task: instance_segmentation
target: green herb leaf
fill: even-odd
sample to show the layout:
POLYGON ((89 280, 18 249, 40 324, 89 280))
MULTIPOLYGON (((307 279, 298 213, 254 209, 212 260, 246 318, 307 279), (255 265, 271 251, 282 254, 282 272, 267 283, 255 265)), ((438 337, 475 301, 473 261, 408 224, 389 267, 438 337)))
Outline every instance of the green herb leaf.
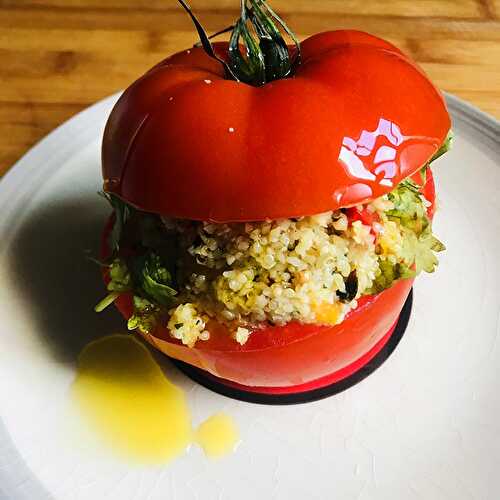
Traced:
POLYGON ((115 220, 109 236, 108 244, 114 256, 119 250, 124 228, 134 210, 131 206, 126 203, 114 194, 103 192, 102 195, 110 204, 114 211, 115 215, 115 220))
POLYGON ((159 255, 154 252, 149 252, 141 256, 135 258, 132 263, 133 280, 135 285, 147 298, 160 305, 167 306, 171 305, 177 292, 172 286, 173 282, 172 276, 162 261, 159 255))
POLYGON ((423 271, 430 273, 434 272, 438 264, 438 260, 434 252, 445 250, 445 246, 436 238, 432 234, 430 230, 428 230, 421 234, 415 247, 415 265, 417 274, 423 271))
POLYGON ((169 244, 171 238, 166 237, 165 231, 161 224, 159 217, 150 214, 142 213, 138 221, 140 244, 147 249, 158 250, 163 248, 168 242, 169 244))
POLYGON ((117 258, 112 261, 110 267, 109 274, 110 280, 106 288, 110 291, 114 291, 123 292, 131 290, 132 285, 131 281, 131 277, 127 266, 122 259, 117 258))
POLYGON ((133 330, 137 329, 144 333, 148 333, 154 330, 159 322, 160 312, 159 307, 144 298, 134 295, 133 299, 134 313, 129 319, 127 324, 128 330, 133 330))
POLYGON ((388 198, 394 205, 394 209, 388 211, 387 214, 390 219, 398 221, 403 226, 418 234, 422 232, 429 226, 430 222, 427 215, 426 209, 422 201, 419 188, 413 181, 407 179, 398 185, 396 189, 389 193, 388 198))

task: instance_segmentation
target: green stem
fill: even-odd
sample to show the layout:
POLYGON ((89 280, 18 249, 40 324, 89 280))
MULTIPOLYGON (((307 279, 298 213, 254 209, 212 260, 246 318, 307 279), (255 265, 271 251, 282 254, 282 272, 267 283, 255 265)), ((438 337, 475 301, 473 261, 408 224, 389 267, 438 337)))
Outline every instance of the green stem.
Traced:
POLYGON ((240 17, 233 27, 224 29, 209 37, 184 0, 178 0, 190 16, 198 32, 201 44, 209 56, 216 59, 223 65, 227 78, 253 85, 259 86, 271 81, 288 77, 292 74, 296 65, 300 64, 301 57, 299 41, 279 16, 270 8, 265 0, 241 0, 241 10, 240 17), (227 62, 216 54, 210 41, 214 36, 232 30, 229 43, 228 58, 227 62), (297 49, 293 58, 281 31, 291 37, 297 49))
POLYGON ((94 310, 98 313, 101 312, 114 302, 120 295, 122 293, 118 292, 111 292, 95 306, 94 310))
MULTIPOLYGON (((218 31, 208 36, 208 39, 211 40, 222 34, 223 34, 234 31, 235 25, 231 25, 218 31)), ((194 47, 202 47, 202 45, 201 41, 194 44, 194 47)))
POLYGON ((200 41, 204 49, 210 57, 214 58, 222 64, 227 74, 234 79, 238 80, 237 76, 233 74, 232 70, 226 62, 216 54, 214 49, 207 34, 201 24, 193 13, 188 4, 183 0, 178 0, 181 5, 191 18, 200 38, 200 41))

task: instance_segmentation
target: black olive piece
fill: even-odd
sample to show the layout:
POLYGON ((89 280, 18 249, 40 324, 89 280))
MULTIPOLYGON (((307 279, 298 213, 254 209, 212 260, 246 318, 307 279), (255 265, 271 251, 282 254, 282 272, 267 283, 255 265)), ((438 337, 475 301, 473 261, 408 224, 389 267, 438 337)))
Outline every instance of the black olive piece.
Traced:
POLYGON ((342 302, 348 302, 352 301, 355 297, 358 291, 358 280, 355 269, 353 270, 346 279, 345 284, 346 292, 337 291, 336 293, 339 298, 342 302))

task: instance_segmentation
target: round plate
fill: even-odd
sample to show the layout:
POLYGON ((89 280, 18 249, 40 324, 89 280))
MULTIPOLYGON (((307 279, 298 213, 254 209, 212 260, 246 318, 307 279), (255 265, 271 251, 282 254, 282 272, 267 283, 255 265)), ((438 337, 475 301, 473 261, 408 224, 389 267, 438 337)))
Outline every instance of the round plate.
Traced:
POLYGON ((108 208, 95 194, 100 188, 100 140, 105 120, 116 99, 116 95, 95 105, 64 124, 26 154, 0 182, 0 330, 0 498, 12 500, 98 500, 281 499, 494 499, 500 489, 500 392, 498 385, 500 370, 500 258, 500 128, 498 122, 453 97, 448 97, 456 134, 455 148, 434 165, 440 204, 434 231, 448 245, 436 274, 421 276, 415 284, 413 312, 406 334, 390 359, 367 379, 337 396, 301 406, 274 407, 254 405, 220 396, 191 381, 158 355, 157 359, 171 379, 186 391, 195 426, 214 412, 224 411, 235 418, 243 440, 233 455, 211 462, 195 446, 180 458, 164 466, 133 465, 116 459, 104 449, 68 438, 68 428, 75 424, 68 414, 68 390, 75 373, 75 358, 83 346, 93 339, 125 329, 117 313, 93 314, 93 306, 103 294, 98 268, 86 259, 86 249, 95 252, 108 208))

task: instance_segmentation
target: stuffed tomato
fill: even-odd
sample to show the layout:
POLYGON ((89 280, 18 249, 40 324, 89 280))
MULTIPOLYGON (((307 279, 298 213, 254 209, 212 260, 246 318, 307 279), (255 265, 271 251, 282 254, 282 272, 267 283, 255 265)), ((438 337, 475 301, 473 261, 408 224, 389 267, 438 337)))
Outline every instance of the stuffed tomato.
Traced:
POLYGON ((193 365, 220 377, 246 386, 285 387, 310 382, 347 367, 371 351, 396 322, 415 277, 422 271, 433 272, 437 264, 436 253, 445 248, 432 232, 435 191, 429 164, 447 149, 450 141, 450 120, 442 96, 416 64, 389 43, 363 32, 339 31, 318 34, 291 48, 284 44, 272 13, 264 2, 249 2, 247 17, 238 20, 229 43, 211 44, 203 35, 204 48, 195 48, 173 55, 150 70, 127 89, 112 110, 103 138, 104 192, 115 211, 103 234, 102 256, 108 296, 96 307, 99 311, 114 301, 130 327, 167 355, 193 365), (252 36, 263 37, 267 28, 275 45, 249 43, 248 22, 259 26, 252 36))

